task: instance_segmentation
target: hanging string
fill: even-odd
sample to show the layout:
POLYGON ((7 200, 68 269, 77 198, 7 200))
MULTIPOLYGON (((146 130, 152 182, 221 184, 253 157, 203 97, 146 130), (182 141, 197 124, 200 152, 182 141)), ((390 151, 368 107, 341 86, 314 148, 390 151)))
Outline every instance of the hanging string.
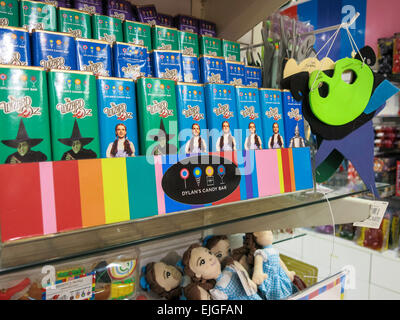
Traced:
POLYGON ((328 204, 329 210, 331 216, 333 229, 332 236, 332 248, 330 256, 329 275, 333 274, 332 273, 332 266, 333 262, 332 259, 334 255, 335 249, 335 224, 336 226, 335 221, 332 208, 329 200, 325 193, 324 192, 324 196, 328 204))

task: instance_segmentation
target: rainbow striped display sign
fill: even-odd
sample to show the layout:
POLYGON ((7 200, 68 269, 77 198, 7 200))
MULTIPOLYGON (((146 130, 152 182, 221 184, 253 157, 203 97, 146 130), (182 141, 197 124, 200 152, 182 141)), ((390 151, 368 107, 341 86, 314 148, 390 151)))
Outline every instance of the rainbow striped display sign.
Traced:
MULTIPOLYGON (((297 148, 293 149, 277 149, 259 150, 248 152, 229 152, 208 154, 222 157, 235 164, 240 172, 240 176, 234 176, 235 186, 227 196, 214 202, 192 205, 178 202, 166 195, 162 186, 163 177, 167 170, 179 161, 185 159, 186 155, 172 157, 156 156, 150 161, 144 156, 124 158, 97 159, 0 165, 0 225, 2 242, 24 238, 51 234, 84 228, 127 221, 201 207, 209 206, 309 189, 313 187, 312 171, 309 148, 297 148)), ((214 168, 203 167, 200 179, 212 180, 212 174, 217 179, 225 179, 229 185, 229 175, 224 168, 214 168)), ((175 179, 182 179, 182 185, 193 183, 186 177, 193 172, 182 172, 178 170, 175 179)))

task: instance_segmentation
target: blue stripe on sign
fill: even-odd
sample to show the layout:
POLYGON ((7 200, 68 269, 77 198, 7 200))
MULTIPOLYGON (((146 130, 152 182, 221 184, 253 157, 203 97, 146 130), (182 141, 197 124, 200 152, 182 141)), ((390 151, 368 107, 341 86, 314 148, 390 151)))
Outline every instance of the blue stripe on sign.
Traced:
POLYGON ((327 286, 323 286, 325 287, 321 287, 319 290, 319 294, 321 294, 327 290, 327 286))

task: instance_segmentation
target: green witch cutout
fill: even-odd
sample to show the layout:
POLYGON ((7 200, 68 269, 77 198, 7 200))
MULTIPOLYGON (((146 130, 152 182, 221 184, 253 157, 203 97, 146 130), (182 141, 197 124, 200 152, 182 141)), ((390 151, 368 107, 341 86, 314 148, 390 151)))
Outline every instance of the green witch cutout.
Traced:
POLYGON ((97 154, 92 150, 83 148, 86 144, 87 145, 94 140, 94 138, 86 137, 82 137, 78 124, 77 120, 75 119, 73 130, 70 138, 57 139, 63 144, 71 147, 71 149, 65 152, 60 160, 69 160, 90 159, 97 158, 97 154))

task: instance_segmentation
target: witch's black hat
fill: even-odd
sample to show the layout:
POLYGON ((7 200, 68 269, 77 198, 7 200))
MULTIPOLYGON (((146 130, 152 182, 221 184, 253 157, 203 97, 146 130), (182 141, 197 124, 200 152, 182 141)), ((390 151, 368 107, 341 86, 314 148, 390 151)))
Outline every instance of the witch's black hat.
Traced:
POLYGON ((12 140, 1 140, 2 143, 9 147, 14 148, 18 148, 19 143, 23 142, 27 142, 31 148, 39 144, 44 140, 42 139, 31 139, 28 135, 23 121, 21 118, 18 131, 16 139, 12 140))
POLYGON ((175 136, 175 134, 167 134, 165 128, 162 118, 161 120, 160 127, 159 131, 157 135, 152 135, 149 137, 155 141, 159 141, 161 137, 165 137, 167 142, 175 136))
POLYGON ((77 120, 75 119, 74 125, 71 137, 69 138, 58 139, 61 143, 68 146, 72 146, 73 141, 79 140, 81 142, 82 146, 84 146, 90 143, 95 138, 86 138, 82 137, 80 131, 77 120))

